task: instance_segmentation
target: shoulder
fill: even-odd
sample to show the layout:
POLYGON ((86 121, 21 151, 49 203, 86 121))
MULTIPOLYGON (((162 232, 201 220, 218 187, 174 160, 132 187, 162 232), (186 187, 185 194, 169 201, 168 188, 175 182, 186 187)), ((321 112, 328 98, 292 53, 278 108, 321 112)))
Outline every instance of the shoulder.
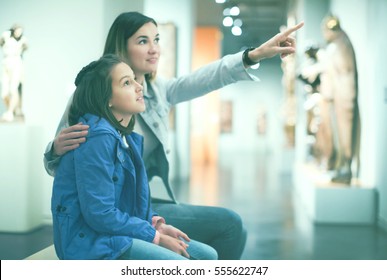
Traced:
POLYGON ((111 134, 117 137, 119 137, 119 135, 116 129, 104 118, 91 114, 86 114, 80 118, 80 121, 84 124, 85 124, 89 126, 89 132, 88 136, 92 136, 100 134, 111 134))
POLYGON ((79 120, 84 124, 89 125, 88 133, 86 137, 86 142, 80 147, 84 146, 85 149, 109 149, 116 146, 118 142, 123 142, 118 132, 106 119, 90 114, 86 114, 79 120))

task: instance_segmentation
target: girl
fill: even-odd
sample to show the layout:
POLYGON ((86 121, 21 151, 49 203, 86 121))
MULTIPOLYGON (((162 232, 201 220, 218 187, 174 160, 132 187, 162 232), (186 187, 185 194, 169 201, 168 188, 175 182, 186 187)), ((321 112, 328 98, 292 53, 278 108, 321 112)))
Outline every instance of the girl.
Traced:
POLYGON ((81 122, 89 126, 88 141, 79 148, 64 155, 59 163, 54 181, 52 200, 52 208, 55 248, 59 259, 196 259, 216 259, 217 255, 215 250, 208 246, 192 240, 183 232, 165 223, 164 219, 152 211, 147 177, 142 158, 143 137, 133 132, 135 120, 134 115, 144 111, 145 107, 141 85, 135 81, 134 73, 128 65, 114 55, 106 55, 83 68, 79 73, 75 81, 76 88, 67 121, 72 125, 81 122))

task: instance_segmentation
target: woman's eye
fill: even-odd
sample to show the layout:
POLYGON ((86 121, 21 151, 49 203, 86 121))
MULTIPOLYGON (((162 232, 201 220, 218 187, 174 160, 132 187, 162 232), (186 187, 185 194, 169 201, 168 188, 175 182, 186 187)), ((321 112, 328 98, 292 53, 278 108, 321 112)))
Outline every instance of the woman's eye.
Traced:
POLYGON ((126 86, 130 85, 130 82, 129 81, 125 81, 124 84, 126 86))
POLYGON ((144 40, 140 40, 139 43, 140 44, 146 44, 147 42, 145 39, 144 40))
POLYGON ((157 38, 153 41, 157 44, 158 44, 160 40, 160 38, 157 38))

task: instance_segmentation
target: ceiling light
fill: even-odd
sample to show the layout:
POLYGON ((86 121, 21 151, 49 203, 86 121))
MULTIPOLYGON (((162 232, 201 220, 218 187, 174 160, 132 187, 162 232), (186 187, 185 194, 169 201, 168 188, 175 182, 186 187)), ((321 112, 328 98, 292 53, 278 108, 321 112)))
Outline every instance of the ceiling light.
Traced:
POLYGON ((225 0, 215 0, 216 3, 221 4, 225 3, 227 1, 225 0))
POLYGON ((233 19, 229 16, 225 17, 223 20, 223 24, 225 27, 229 27, 233 25, 233 19))
POLYGON ((232 34, 235 36, 240 36, 242 33, 242 29, 240 27, 236 26, 234 26, 231 30, 232 34))
POLYGON ((235 6, 231 8, 230 11, 230 15, 234 16, 238 16, 240 14, 240 10, 239 7, 235 6))
POLYGON ((242 20, 238 18, 239 19, 235 19, 233 25, 234 23, 234 27, 235 26, 241 27, 243 24, 242 20))
POLYGON ((230 8, 227 8, 223 10, 223 15, 226 16, 230 16, 230 8))

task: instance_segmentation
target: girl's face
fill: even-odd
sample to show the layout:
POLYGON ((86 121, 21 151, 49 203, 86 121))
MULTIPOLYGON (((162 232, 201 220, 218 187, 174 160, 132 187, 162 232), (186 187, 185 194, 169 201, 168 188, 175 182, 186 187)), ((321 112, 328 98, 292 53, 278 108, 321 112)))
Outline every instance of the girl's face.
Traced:
POLYGON ((125 63, 120 63, 113 67, 111 74, 112 80, 112 98, 110 99, 109 106, 111 109, 113 114, 116 118, 119 121, 123 120, 121 124, 125 126, 128 124, 133 114, 136 114, 145 111, 145 104, 143 99, 142 86, 138 83, 135 80, 134 74, 130 67, 125 63))
POLYGON ((128 39, 127 46, 127 52, 129 61, 138 81, 142 82, 145 74, 156 72, 158 65, 160 53, 159 39, 159 35, 158 30, 156 25, 151 22, 145 24, 134 34, 128 39))

